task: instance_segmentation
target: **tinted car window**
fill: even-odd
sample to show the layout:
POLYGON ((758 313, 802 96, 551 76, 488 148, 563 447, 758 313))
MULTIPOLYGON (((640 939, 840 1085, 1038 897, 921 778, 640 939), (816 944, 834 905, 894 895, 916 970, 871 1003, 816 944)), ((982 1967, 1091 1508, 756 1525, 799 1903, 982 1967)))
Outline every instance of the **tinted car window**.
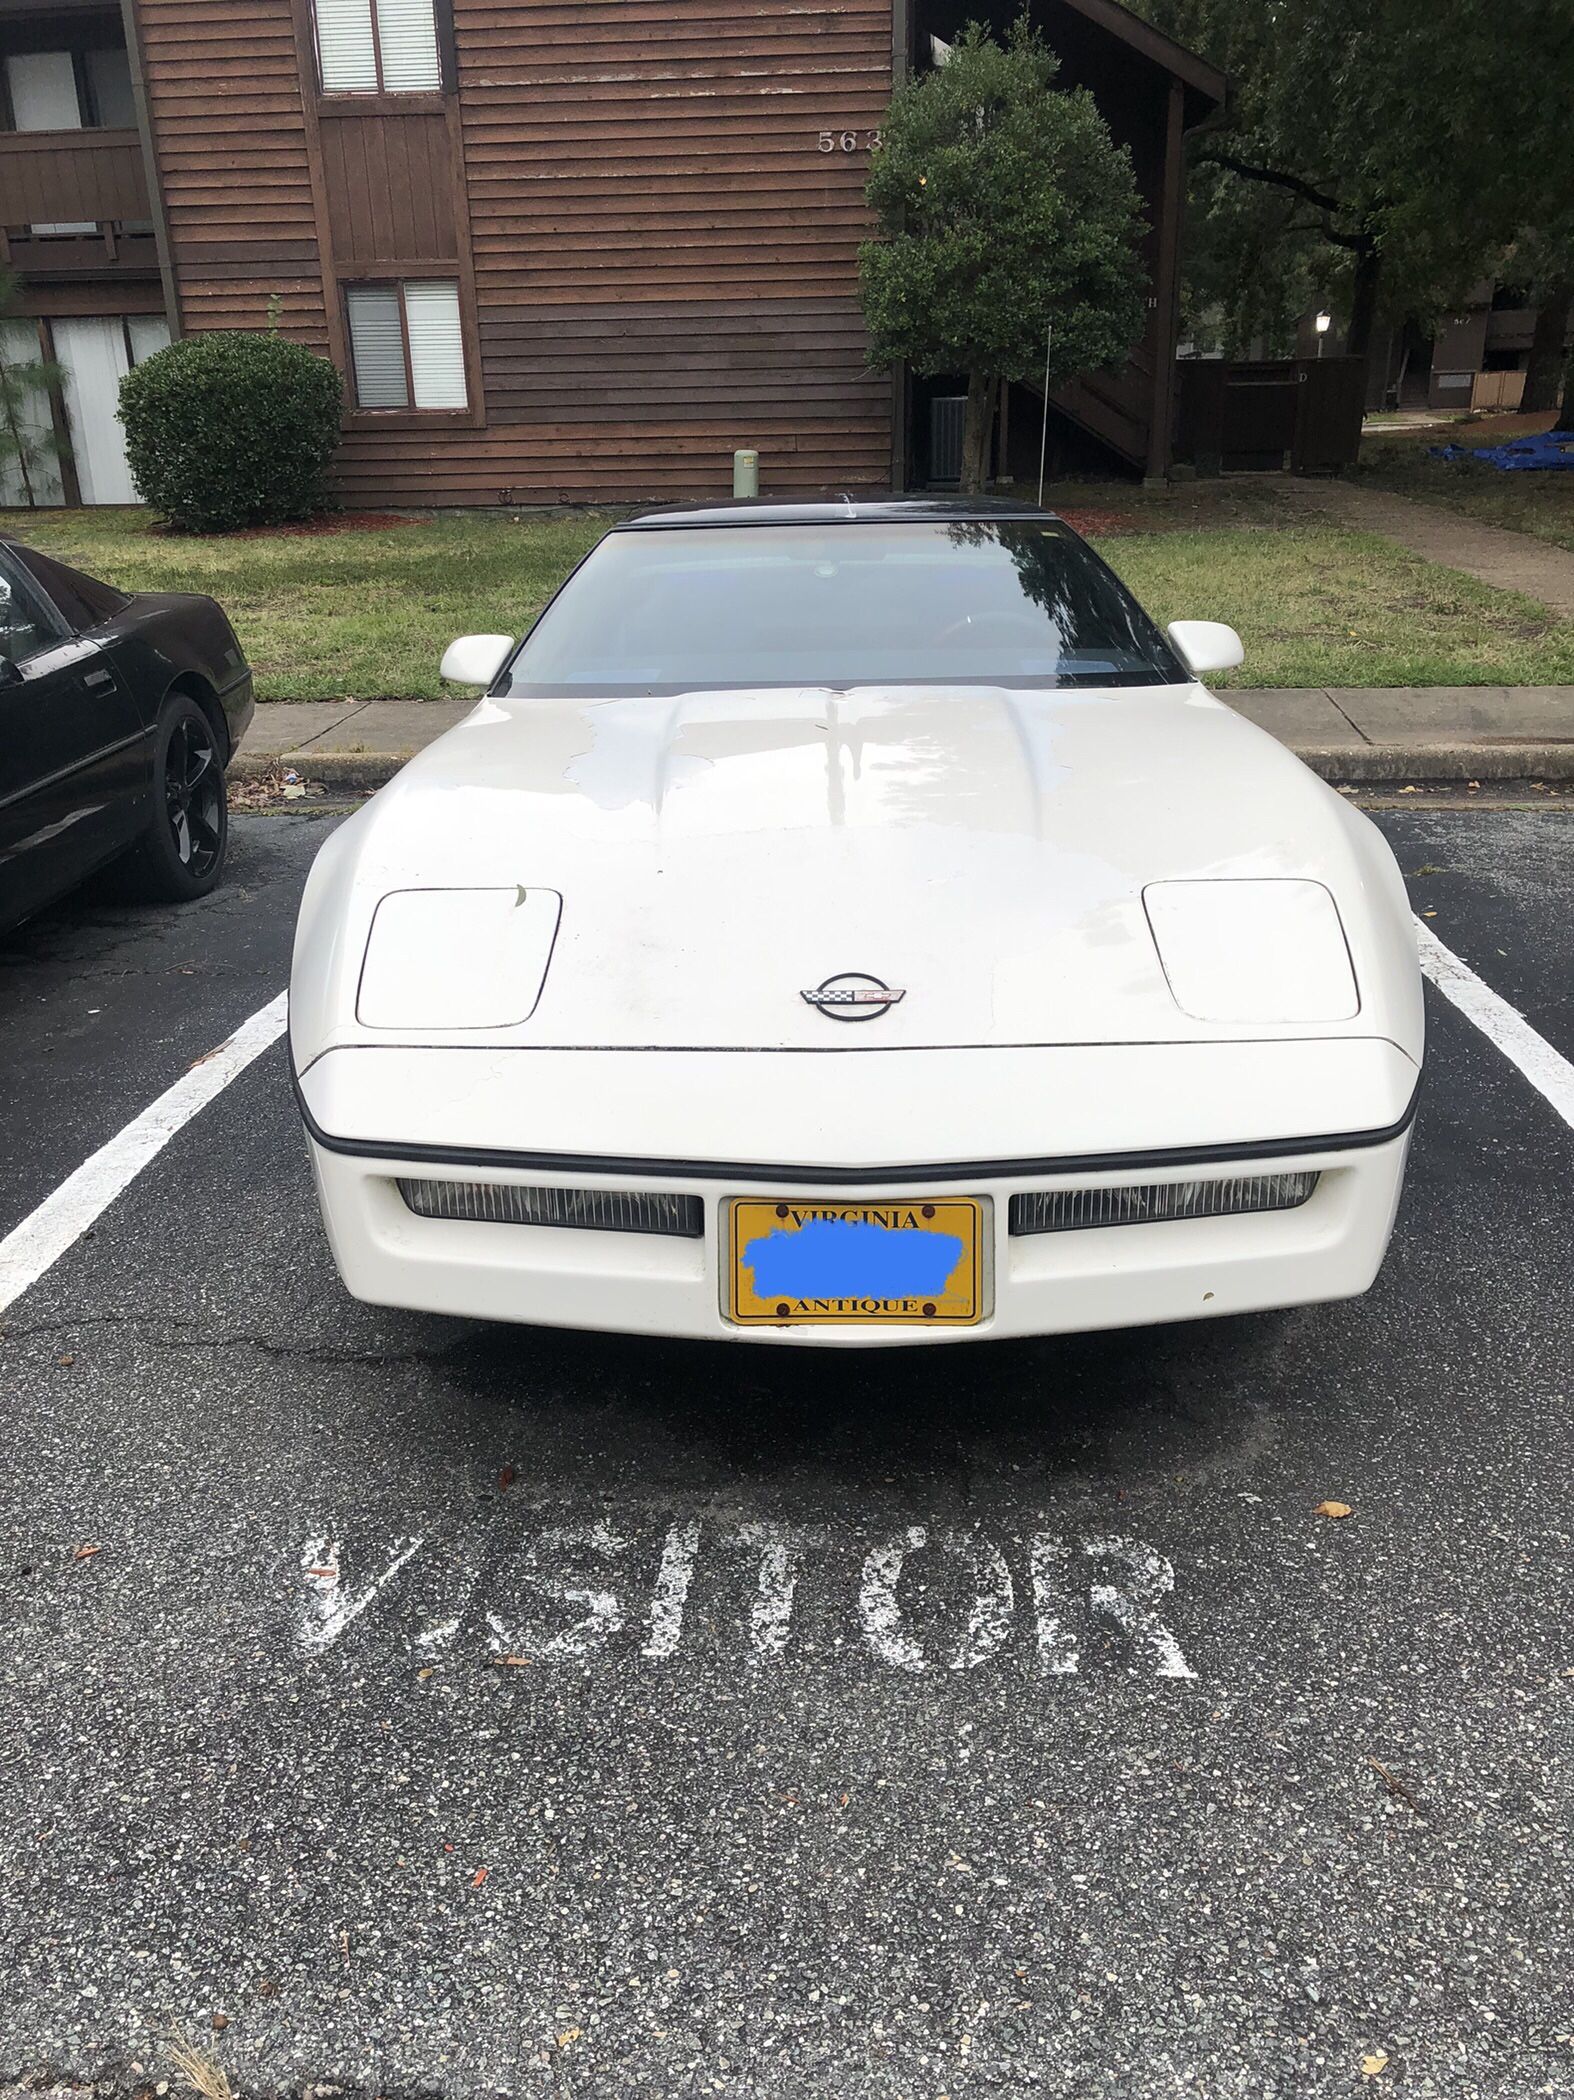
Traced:
POLYGON ((1066 528, 1040 522, 925 523, 660 528, 614 533, 601 543, 541 617, 506 672, 506 690, 517 695, 610 694, 714 687, 983 682, 1035 687, 1183 682, 1187 675, 1154 625, 1108 569, 1066 528))
POLYGON ((94 627, 117 614, 128 602, 126 595, 31 548, 17 548, 16 555, 42 586, 69 626, 77 632, 94 627))
POLYGON ((20 662, 59 638, 59 628, 41 599, 6 552, 0 551, 0 655, 14 662, 20 662))

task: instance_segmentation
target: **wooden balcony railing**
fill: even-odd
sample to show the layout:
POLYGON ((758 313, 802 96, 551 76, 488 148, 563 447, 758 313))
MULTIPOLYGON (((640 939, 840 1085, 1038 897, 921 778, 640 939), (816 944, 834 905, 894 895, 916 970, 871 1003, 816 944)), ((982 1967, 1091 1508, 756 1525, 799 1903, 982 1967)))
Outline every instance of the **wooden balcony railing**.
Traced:
POLYGON ((59 282, 117 280, 158 276, 157 245, 151 233, 129 234, 111 222, 106 222, 88 233, 33 236, 0 233, 0 260, 25 280, 59 282))
POLYGON ((0 229, 9 232, 37 224, 143 222, 151 217, 139 134, 135 129, 99 129, 55 132, 0 132, 0 229))

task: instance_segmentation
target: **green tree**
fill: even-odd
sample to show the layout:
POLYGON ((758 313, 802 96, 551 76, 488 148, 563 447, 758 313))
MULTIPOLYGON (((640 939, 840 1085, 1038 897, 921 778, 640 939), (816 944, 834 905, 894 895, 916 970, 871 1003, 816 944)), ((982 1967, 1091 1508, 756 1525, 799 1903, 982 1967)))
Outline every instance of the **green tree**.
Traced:
POLYGON ((1574 351, 1565 353, 1565 343, 1574 306, 1574 171, 1559 167, 1569 194, 1562 201, 1549 196, 1545 229, 1526 232, 1514 244, 1495 273, 1499 282, 1526 286, 1526 296, 1536 310, 1521 407, 1526 413, 1557 409, 1561 393, 1564 405, 1557 428, 1574 432, 1574 351))
POLYGON ((1131 158, 1114 143, 1088 92, 1055 89, 1058 61, 1022 18, 1001 47, 979 24, 963 29, 946 64, 897 88, 873 156, 867 191, 882 233, 859 250, 861 295, 875 363, 905 361, 922 374, 967 373, 968 389, 963 454, 963 487, 975 491, 985 480, 995 405, 1001 380, 1044 380, 1048 331, 1050 388, 1086 370, 1120 365, 1142 332, 1146 280, 1137 245, 1143 230, 1131 158))
POLYGON ((1457 298, 1525 224, 1527 201, 1543 195, 1550 170, 1567 168, 1566 112, 1574 103, 1574 42, 1567 34, 1567 0, 1438 0, 1418 8, 1409 0, 1133 0, 1140 13, 1224 70, 1231 84, 1226 107, 1193 141, 1194 200, 1210 218, 1231 210, 1240 185, 1273 193, 1290 206, 1267 247, 1249 210, 1211 229, 1230 259, 1222 274, 1269 300, 1268 281, 1325 272, 1326 296, 1341 294, 1349 350, 1366 356, 1379 314, 1429 313, 1457 298))
POLYGON ((1291 353, 1301 315, 1340 298, 1349 276, 1343 263, 1330 270, 1328 250, 1315 230, 1305 226, 1303 208, 1283 191, 1246 182, 1207 162, 1190 169, 1181 292, 1181 333, 1201 350, 1233 357, 1247 356, 1260 341, 1269 355, 1291 353))
POLYGON ((1521 405, 1524 412, 1543 412, 1557 407, 1564 376, 1564 343, 1574 299, 1574 253, 1565 237, 1548 239, 1528 233, 1513 245, 1493 273, 1496 283, 1523 287, 1525 301, 1536 308, 1521 405))
POLYGON ((60 369, 38 354, 35 324, 15 317, 18 287, 14 273, 0 271, 0 483, 14 484, 28 508, 41 501, 40 482, 60 450, 49 409, 49 391, 60 383, 60 369))
MULTIPOLYGON (((1537 283, 1533 288, 1536 311, 1521 407, 1525 412, 1539 412, 1556 407, 1566 379, 1564 344, 1574 303, 1574 281, 1566 275, 1537 283)), ((1574 398, 1568 405, 1574 412, 1574 398)))

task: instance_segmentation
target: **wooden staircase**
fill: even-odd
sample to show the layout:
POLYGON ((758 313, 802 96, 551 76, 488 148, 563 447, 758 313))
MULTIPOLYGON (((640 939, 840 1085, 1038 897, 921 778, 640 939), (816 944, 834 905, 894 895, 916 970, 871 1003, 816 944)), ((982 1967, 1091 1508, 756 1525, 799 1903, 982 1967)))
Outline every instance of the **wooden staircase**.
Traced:
MULTIPOLYGON (((1050 408, 1115 453, 1123 463, 1141 472, 1147 470, 1152 392, 1152 363, 1146 344, 1139 346, 1118 374, 1094 373, 1083 375, 1050 393, 1050 408)), ((1043 383, 1026 382, 1023 389, 1037 402, 1043 401, 1043 383)))

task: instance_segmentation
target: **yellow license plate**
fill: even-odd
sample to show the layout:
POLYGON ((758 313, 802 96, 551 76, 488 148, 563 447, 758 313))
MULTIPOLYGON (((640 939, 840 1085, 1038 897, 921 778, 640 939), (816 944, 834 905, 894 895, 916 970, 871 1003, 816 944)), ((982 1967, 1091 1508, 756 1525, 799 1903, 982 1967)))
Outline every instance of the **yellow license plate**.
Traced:
POLYGON ((739 1324, 896 1323, 920 1326, 973 1324, 983 1316, 983 1203, 978 1199, 848 1202, 783 1199, 733 1199, 728 1209, 730 1318, 739 1324))

